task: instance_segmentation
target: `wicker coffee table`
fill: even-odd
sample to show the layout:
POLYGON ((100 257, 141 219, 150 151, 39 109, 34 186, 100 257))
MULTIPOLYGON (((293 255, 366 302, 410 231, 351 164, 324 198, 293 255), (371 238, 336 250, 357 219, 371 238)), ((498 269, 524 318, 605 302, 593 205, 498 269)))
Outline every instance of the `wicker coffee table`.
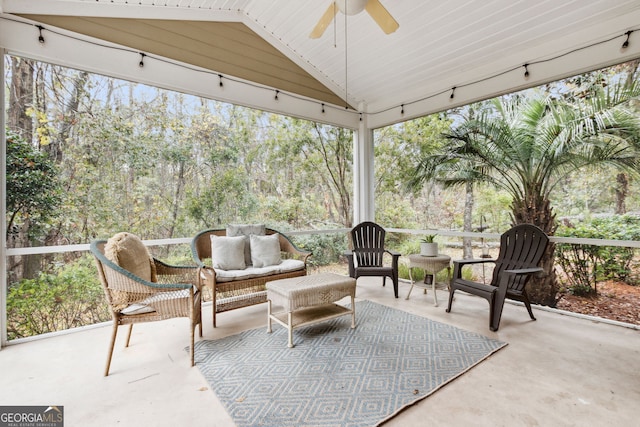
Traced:
POLYGON ((355 328, 355 301, 356 279, 332 273, 322 273, 311 275, 266 282, 268 310, 268 321, 267 332, 271 333, 273 320, 288 328, 288 347, 293 348, 293 329, 350 314, 352 318, 351 328, 355 328), (351 299, 351 307, 349 308, 334 303, 348 295, 351 299), (282 309, 274 313, 272 305, 282 309))

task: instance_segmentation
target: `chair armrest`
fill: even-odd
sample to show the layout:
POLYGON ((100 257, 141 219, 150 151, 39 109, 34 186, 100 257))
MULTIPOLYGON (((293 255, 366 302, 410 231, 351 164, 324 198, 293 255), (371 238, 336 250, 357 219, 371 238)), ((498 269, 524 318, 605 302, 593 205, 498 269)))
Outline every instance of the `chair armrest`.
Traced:
POLYGON ((386 250, 384 251, 394 257, 400 257, 401 255, 401 253, 394 251, 390 250, 386 250))
POLYGON ((103 270, 109 284, 109 290, 118 292, 129 295, 134 295, 133 299, 126 298, 128 303, 142 300, 148 296, 156 294, 174 291, 192 289, 195 285, 197 288, 197 282, 182 283, 164 280, 165 278, 172 279, 176 276, 167 276, 157 275, 157 279, 162 280, 158 282, 150 282, 139 277, 109 261, 110 265, 103 263, 103 270))
POLYGON ((312 254, 312 252, 300 249, 293 243, 289 237, 282 233, 278 233, 279 237, 280 248, 281 252, 287 253, 299 258, 306 264, 308 259, 312 254))
POLYGON ((295 257, 301 258, 301 259, 305 264, 307 263, 307 259, 312 255, 312 252, 299 249, 299 248, 292 246, 282 252, 293 255, 295 257))
POLYGON ((536 273, 545 271, 544 270, 544 269, 540 267, 532 267, 534 268, 516 269, 504 270, 503 273, 516 274, 514 275, 529 274, 536 273))
MULTIPOLYGON (((92 253, 98 260, 102 264, 104 273, 108 277, 109 287, 126 292, 135 292, 131 286, 140 285, 149 289, 149 293, 185 289, 190 289, 197 281, 177 282, 153 282, 145 280, 133 274, 110 260, 100 251, 94 246, 98 243, 93 241, 91 248, 92 253)), ((156 266, 156 273, 159 274, 158 268, 171 267, 154 259, 156 266)), ((187 267, 190 269, 197 269, 197 267, 187 267)))
POLYGON ((199 267, 203 268, 207 267, 205 263, 201 259, 197 258, 194 257, 194 261, 197 267, 199 267))
POLYGON ((302 259, 306 266, 307 260, 308 258, 313 255, 312 252, 308 251, 298 250, 295 254, 303 258, 302 259))
POLYGON ((453 260, 453 274, 451 278, 452 281, 462 278, 462 268, 467 265, 470 265, 486 263, 495 263, 495 259, 487 259, 484 258, 480 259, 465 259, 453 260))
POLYGON ((194 266, 181 266, 171 265, 154 258, 154 262, 156 269, 157 283, 162 284, 185 284, 198 285, 199 282, 198 277, 200 267, 194 266))
POLYGON ((452 262, 455 264, 465 265, 470 264, 475 264, 491 262, 495 262, 497 260, 493 259, 489 259, 483 258, 481 259, 463 259, 453 260, 452 262))
POLYGON ((199 268, 199 276, 202 282, 203 280, 205 284, 211 286, 212 290, 215 288, 216 280, 216 272, 214 268, 209 266, 204 265, 199 268))
POLYGON ((533 268, 514 269, 504 270, 502 276, 500 277, 500 281, 498 285, 499 289, 499 294, 503 296, 506 294, 507 290, 510 286, 510 279, 514 279, 514 276, 530 275, 536 273, 540 273, 544 271, 544 269, 540 267, 531 267, 533 268))
POLYGON ((391 259, 392 264, 392 268, 396 273, 398 270, 399 259, 401 255, 399 252, 398 252, 390 250, 385 250, 386 253, 391 255, 392 257, 392 261, 391 259))
POLYGON ((352 251, 348 250, 342 253, 347 258, 348 264, 349 277, 355 277, 355 272, 354 255, 352 251))

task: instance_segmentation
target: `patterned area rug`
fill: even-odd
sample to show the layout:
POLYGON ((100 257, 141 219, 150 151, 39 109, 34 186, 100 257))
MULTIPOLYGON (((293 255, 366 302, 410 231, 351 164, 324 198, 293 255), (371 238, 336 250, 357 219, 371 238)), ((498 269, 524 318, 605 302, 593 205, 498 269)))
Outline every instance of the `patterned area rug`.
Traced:
POLYGON ((374 426, 393 416, 406 407, 426 397, 506 345, 502 342, 405 312, 367 301, 356 302, 356 329, 350 329, 350 315, 294 331, 294 348, 287 348, 287 330, 274 322, 272 334, 266 333, 266 326, 221 339, 197 341, 195 356, 198 367, 238 427, 253 426, 286 427, 319 426, 374 426))

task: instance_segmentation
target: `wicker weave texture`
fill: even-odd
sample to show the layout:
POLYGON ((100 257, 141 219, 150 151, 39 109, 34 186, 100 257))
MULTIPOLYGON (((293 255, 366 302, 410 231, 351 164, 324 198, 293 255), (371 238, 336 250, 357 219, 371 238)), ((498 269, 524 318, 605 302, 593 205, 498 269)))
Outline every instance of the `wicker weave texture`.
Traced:
POLYGON ((292 278, 273 281, 269 281, 266 285, 267 289, 267 299, 271 300, 274 305, 283 307, 285 312, 292 312, 298 309, 331 303, 348 296, 355 296, 356 284, 356 280, 352 278, 332 273, 322 273, 320 274, 310 275, 298 278, 292 278))
POLYGON ((306 262, 311 253, 298 248, 283 234, 275 230, 267 228, 266 235, 278 233, 282 259, 289 258, 298 259, 304 262, 304 267, 299 270, 284 272, 271 275, 223 282, 216 281, 216 272, 211 266, 211 235, 226 236, 226 229, 212 229, 203 231, 197 234, 192 241, 191 246, 193 259, 202 269, 202 284, 212 290, 213 312, 213 325, 216 326, 216 314, 265 302, 267 301, 265 284, 269 281, 305 276, 307 272, 306 262))
MULTIPOLYGON (((196 326, 200 326, 200 335, 202 337, 201 316, 200 267, 171 266, 153 258, 156 270, 156 282, 148 282, 119 267, 104 256, 105 240, 91 242, 91 250, 95 258, 99 277, 104 289, 107 302, 111 310, 113 321, 113 332, 104 376, 108 375, 118 326, 168 319, 178 317, 186 317, 190 319, 191 353, 191 363, 193 367, 194 333, 196 326), (135 304, 147 307, 152 311, 136 314, 124 314, 122 310, 135 304)), ((131 328, 127 340, 127 346, 131 335, 131 328)))

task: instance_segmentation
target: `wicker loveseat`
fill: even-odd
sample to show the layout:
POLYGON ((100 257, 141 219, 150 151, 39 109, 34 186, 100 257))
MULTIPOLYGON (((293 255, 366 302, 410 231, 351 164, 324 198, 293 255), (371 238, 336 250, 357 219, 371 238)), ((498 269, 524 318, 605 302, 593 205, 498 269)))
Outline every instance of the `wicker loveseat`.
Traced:
MULTIPOLYGON (((281 263, 258 267, 247 262, 247 267, 240 269, 228 269, 214 268, 216 260, 212 258, 212 236, 228 237, 227 229, 208 229, 197 234, 192 240, 191 247, 193 259, 202 268, 203 284, 212 290, 213 316, 213 326, 216 327, 216 317, 218 313, 266 302, 266 282, 281 279, 307 275, 307 258, 312 254, 296 247, 287 236, 275 230, 268 228, 263 228, 265 236, 277 234, 280 248, 281 263)), ((248 245, 249 235, 246 239, 248 245)))

